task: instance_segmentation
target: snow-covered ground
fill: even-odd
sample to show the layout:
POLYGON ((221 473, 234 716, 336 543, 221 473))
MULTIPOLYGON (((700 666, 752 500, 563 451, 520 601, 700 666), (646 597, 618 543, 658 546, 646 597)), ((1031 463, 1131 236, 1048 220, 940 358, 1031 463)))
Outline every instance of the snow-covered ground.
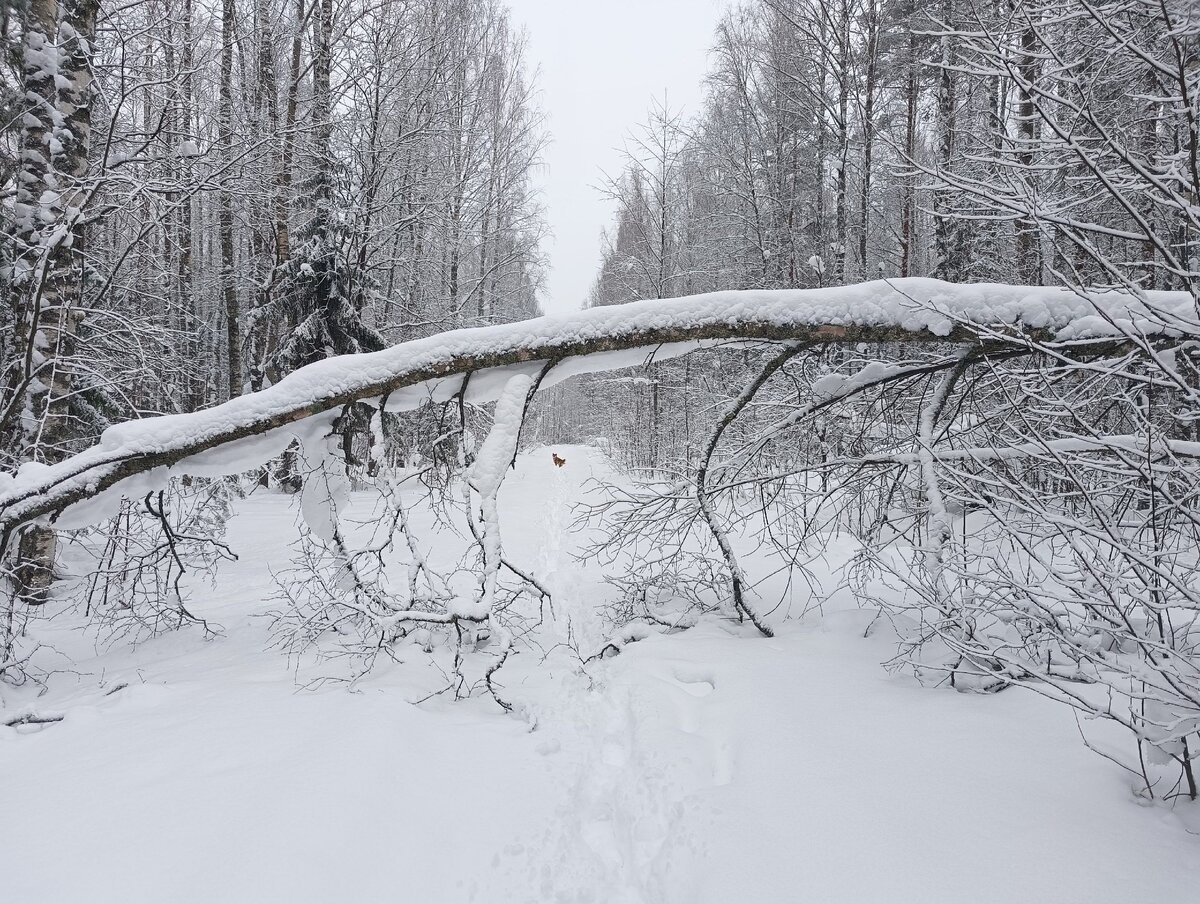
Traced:
MULTIPOLYGON (((652 636, 582 670, 547 627, 545 658, 527 647, 503 670, 505 691, 523 715, 507 715, 486 695, 454 704, 440 696, 416 706, 437 667, 420 652, 355 684, 296 689, 308 677, 266 646, 273 570, 287 567, 296 516, 293 499, 261 493, 241 502, 229 536, 241 559, 222 568, 215 587, 198 593, 191 606, 226 629, 216 640, 189 630, 129 649, 81 650, 64 629, 44 625, 47 639, 75 656, 77 674, 58 674, 39 700, 12 694, 8 704, 64 713, 60 723, 0 730, 0 901, 45 904, 84 902, 510 902, 754 902, 1123 904, 1191 900, 1200 886, 1199 840, 1166 808, 1139 806, 1121 770, 1083 747, 1070 715, 1028 692, 978 696, 924 688, 879 666, 893 651, 883 631, 862 637, 871 616, 832 599, 821 617, 777 621, 773 640, 716 618, 684 633, 652 636)), ((576 565, 570 508, 608 468, 597 453, 572 446, 558 470, 546 449, 523 455, 499 496, 506 553, 551 585, 561 626, 568 617, 584 639, 600 631, 594 607, 606 594, 598 567, 576 565)), ((369 512, 370 496, 357 493, 351 509, 369 512)))

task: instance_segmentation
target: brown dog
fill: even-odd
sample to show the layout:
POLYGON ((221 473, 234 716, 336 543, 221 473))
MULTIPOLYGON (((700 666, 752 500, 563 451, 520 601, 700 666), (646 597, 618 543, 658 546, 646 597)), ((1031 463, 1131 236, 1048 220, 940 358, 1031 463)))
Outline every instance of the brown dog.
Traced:
POLYGON ((556 467, 563 467, 566 463, 566 458, 560 458, 556 453, 552 452, 552 456, 553 462, 556 467))

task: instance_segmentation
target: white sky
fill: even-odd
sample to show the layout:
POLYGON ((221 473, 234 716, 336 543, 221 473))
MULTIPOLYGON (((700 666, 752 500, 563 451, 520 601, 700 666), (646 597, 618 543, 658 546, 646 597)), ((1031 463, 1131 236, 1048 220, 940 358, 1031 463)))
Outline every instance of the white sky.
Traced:
POLYGON ((539 177, 552 235, 546 246, 552 267, 541 303, 547 313, 561 313, 581 308, 598 268, 601 230, 609 224, 615 210, 597 189, 604 171, 615 175, 620 168, 618 150, 633 127, 644 119, 652 98, 666 94, 671 107, 695 113, 702 95, 701 81, 707 69, 707 52, 725 0, 508 0, 514 24, 526 26, 529 38, 529 63, 539 69, 538 83, 552 141, 545 154, 546 165, 539 177))

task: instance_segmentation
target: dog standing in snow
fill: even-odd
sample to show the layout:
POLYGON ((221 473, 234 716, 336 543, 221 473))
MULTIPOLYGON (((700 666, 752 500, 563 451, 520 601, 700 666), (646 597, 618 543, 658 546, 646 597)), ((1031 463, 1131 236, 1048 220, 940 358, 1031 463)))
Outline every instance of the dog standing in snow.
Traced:
POLYGON ((552 458, 553 462, 556 467, 563 467, 566 463, 566 459, 558 456, 556 452, 552 452, 552 458))

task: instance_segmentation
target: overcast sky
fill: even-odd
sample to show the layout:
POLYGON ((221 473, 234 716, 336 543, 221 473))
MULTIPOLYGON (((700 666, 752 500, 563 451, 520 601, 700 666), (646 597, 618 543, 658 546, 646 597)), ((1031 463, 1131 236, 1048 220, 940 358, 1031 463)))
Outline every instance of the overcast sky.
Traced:
POLYGON ((652 98, 666 93, 672 109, 683 107, 689 114, 697 109, 714 27, 727 0, 508 0, 514 22, 528 30, 530 64, 538 68, 542 105, 552 137, 540 178, 552 236, 547 245, 552 270, 541 302, 548 314, 580 308, 598 268, 601 230, 610 223, 614 210, 598 191, 602 171, 615 174, 619 167, 618 151, 630 129, 643 120, 652 98))

